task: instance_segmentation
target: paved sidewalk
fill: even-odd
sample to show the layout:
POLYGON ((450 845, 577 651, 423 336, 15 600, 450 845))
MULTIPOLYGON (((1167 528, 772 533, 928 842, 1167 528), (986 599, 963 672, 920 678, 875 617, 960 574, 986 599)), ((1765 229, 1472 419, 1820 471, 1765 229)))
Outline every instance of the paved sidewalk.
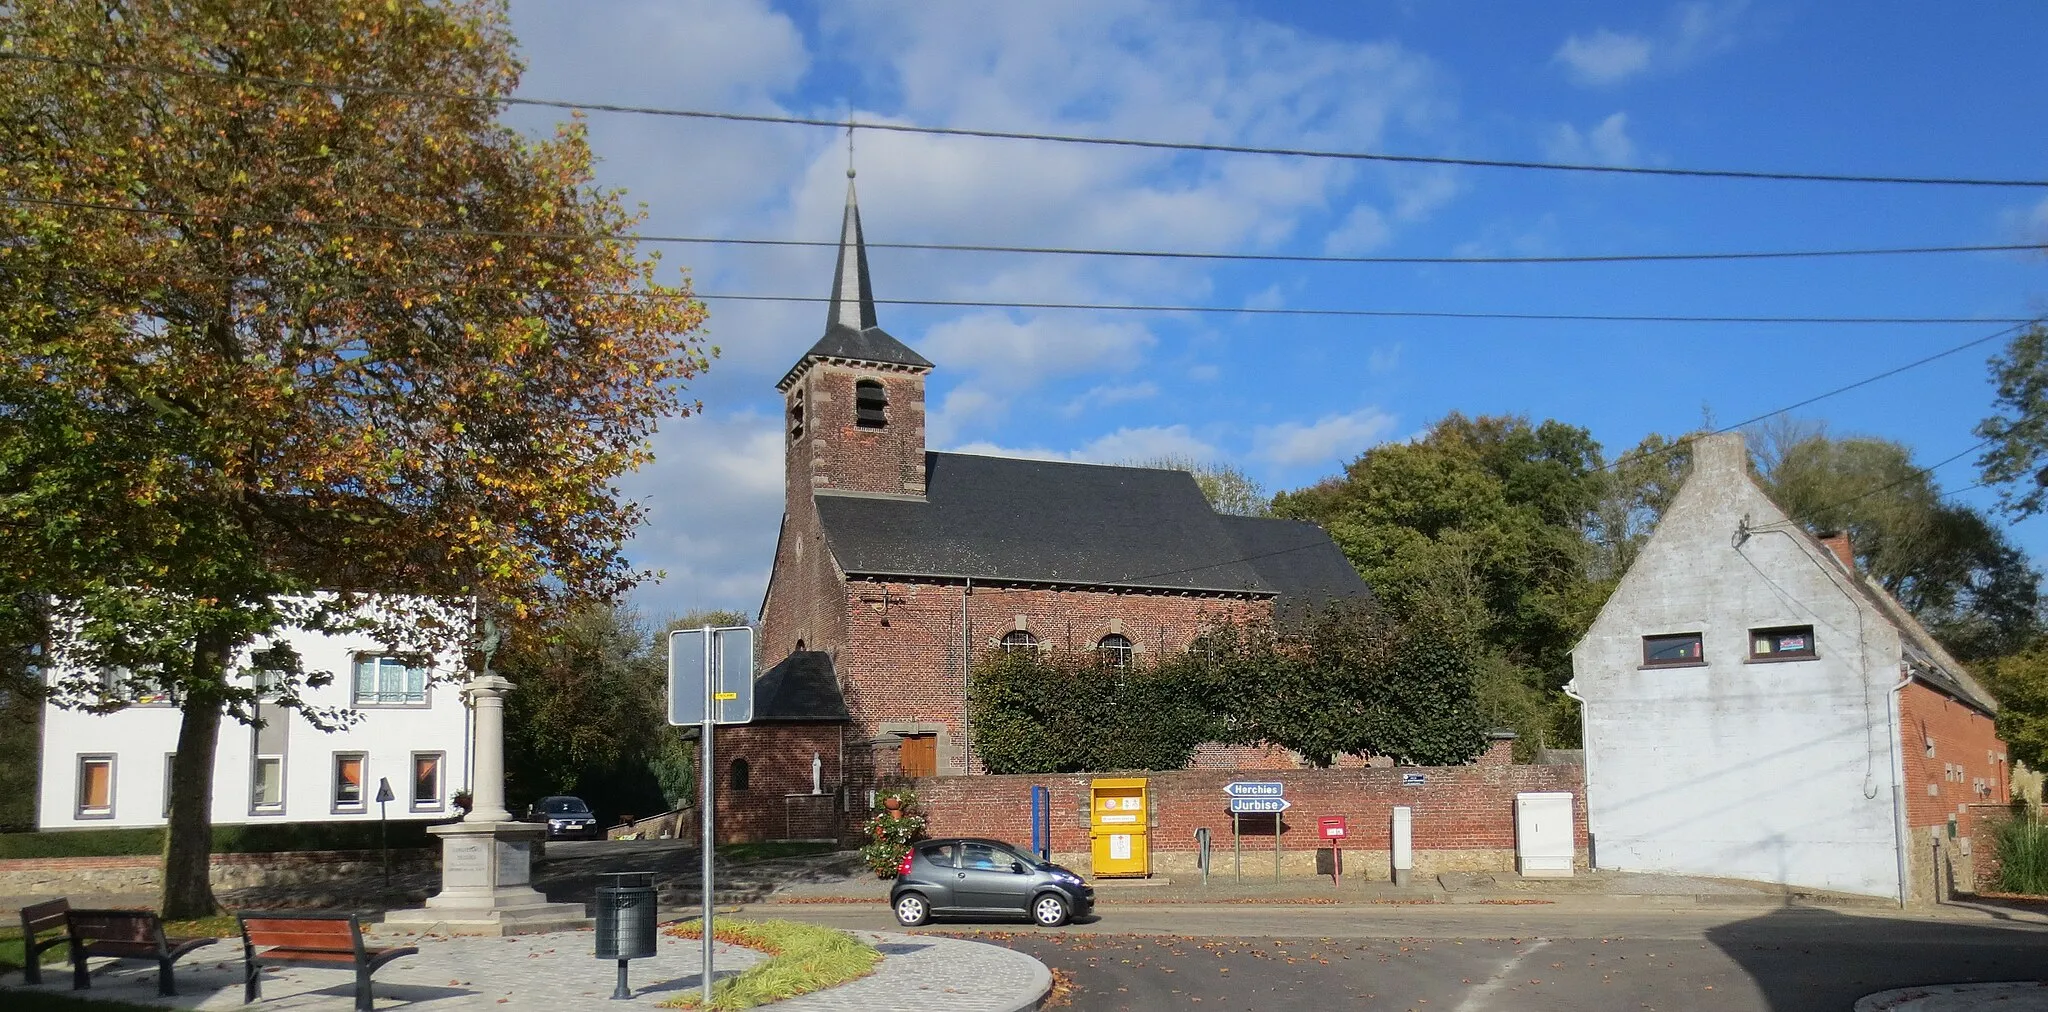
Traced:
POLYGON ((1974 1010, 1997 1010, 2001 1012, 2048 1012, 2048 980, 2018 982, 1958 984, 1899 989, 1866 996, 1855 1003, 1854 1012, 1970 1012, 1974 1010))
MULTIPOLYGON (((500 938, 420 937, 419 954, 394 961, 376 973, 374 988, 377 1008, 418 1012, 564 1012, 574 1010, 619 1012, 611 1000, 616 964, 592 957, 594 934, 574 931, 500 938)), ((1050 987, 1050 972, 1037 959, 1001 947, 963 940, 879 932, 855 932, 885 953, 877 973, 842 986, 775 1005, 790 1012, 879 1012, 883 1010, 947 1008, 975 1012, 1012 1012, 1034 1006, 1050 987)), ((92 988, 78 996, 180 1008, 264 1012, 348 1012, 353 1006, 352 972, 292 967, 265 971, 262 1003, 243 1006, 239 944, 227 939, 182 959, 177 967, 178 997, 157 996, 154 965, 96 959, 92 988)), ((649 1006, 701 986, 700 942, 663 935, 654 958, 632 961, 628 980, 640 1005, 649 1006)), ((715 971, 721 980, 767 958, 754 950, 719 944, 715 971)), ((69 967, 47 968, 41 992, 71 994, 69 967)), ((9 973, 0 985, 22 988, 20 973, 9 973)))

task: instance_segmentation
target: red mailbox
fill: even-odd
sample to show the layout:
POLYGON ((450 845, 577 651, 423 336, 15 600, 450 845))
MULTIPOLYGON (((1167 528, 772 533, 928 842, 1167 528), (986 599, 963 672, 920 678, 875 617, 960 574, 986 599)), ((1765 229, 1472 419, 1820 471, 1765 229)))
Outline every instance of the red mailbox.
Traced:
POLYGON ((1318 818, 1319 836, 1324 839, 1344 839, 1347 835, 1346 817, 1341 816, 1323 816, 1318 818))

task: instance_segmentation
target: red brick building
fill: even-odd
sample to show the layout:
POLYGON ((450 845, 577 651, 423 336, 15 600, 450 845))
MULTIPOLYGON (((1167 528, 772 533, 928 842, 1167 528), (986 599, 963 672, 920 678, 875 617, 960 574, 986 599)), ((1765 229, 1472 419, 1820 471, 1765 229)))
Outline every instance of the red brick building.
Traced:
MULTIPOLYGON (((760 650, 774 680, 800 668, 815 685, 839 690, 804 697, 820 718, 804 725, 791 710, 777 723, 778 749, 845 757, 835 768, 856 789, 881 776, 979 773, 965 689, 972 658, 996 649, 1096 649, 1130 665, 1186 646, 1207 620, 1370 593, 1328 535, 1310 523, 1217 514, 1188 472, 934 452, 925 445, 926 378, 935 366, 879 327, 857 207, 850 184, 826 332, 781 379, 786 421, 786 507, 760 621, 760 650)), ((730 730, 721 765, 742 760, 758 772, 768 739, 730 730)))

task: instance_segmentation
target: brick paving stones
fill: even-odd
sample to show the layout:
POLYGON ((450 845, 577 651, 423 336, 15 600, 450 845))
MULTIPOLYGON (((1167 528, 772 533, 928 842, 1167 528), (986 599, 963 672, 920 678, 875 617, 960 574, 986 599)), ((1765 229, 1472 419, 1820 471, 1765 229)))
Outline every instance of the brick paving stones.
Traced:
MULTIPOLYGON (((418 954, 388 963, 375 977, 376 1008, 415 1012, 529 1012, 618 1011, 621 1006, 611 1001, 616 964, 593 958, 593 933, 582 931, 495 938, 420 938, 418 954)), ((957 1009, 966 1012, 1009 1012, 1034 1005, 1050 986, 1049 970, 1031 956, 976 942, 878 932, 856 932, 885 952, 880 970, 866 979, 776 1005, 791 1012, 877 1012, 900 1009, 957 1009)), ((157 996, 154 965, 96 960, 93 986, 83 997, 218 1011, 247 1008, 252 1012, 350 1012, 354 974, 344 970, 281 968, 265 971, 263 1002, 243 1007, 239 943, 225 940, 186 958, 176 967, 180 997, 157 996)), ((639 1004, 647 1006, 700 986, 699 941, 663 936, 654 958, 632 961, 628 979, 639 1004)), ((716 968, 721 978, 767 958, 754 950, 719 945, 716 968)), ((69 994, 69 969, 54 967, 45 972, 43 991, 69 994)), ((8 974, 0 984, 20 987, 20 974, 8 974)))

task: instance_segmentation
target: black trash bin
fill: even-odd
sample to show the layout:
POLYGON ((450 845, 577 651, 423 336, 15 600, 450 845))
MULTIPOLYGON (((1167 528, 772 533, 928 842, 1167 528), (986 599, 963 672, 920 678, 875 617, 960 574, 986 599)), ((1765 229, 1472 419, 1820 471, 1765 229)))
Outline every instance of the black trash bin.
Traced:
POLYGON ((602 875, 596 893, 595 958, 616 960, 618 976, 613 1000, 633 997, 627 986, 627 960, 653 957, 656 949, 656 911, 657 897, 653 872, 627 872, 602 875))

